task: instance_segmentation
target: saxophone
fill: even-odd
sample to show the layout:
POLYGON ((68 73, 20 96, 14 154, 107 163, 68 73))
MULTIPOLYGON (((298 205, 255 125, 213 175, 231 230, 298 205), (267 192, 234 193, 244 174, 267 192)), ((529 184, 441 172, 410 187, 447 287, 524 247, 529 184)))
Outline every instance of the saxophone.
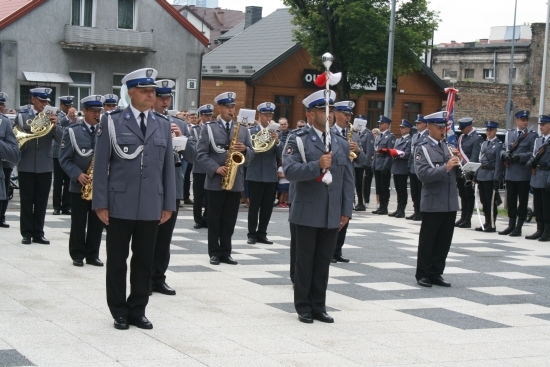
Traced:
MULTIPOLYGON (((348 142, 352 143, 353 125, 350 123, 348 123, 348 128, 347 137, 348 142)), ((357 157, 356 153, 351 151, 349 156, 351 161, 353 162, 357 157)))
POLYGON ((239 166, 245 162, 245 156, 241 152, 235 151, 233 147, 238 141, 239 131, 241 126, 241 122, 235 122, 235 128, 234 126, 233 136, 230 142, 229 148, 227 152, 227 156, 226 160, 225 165, 228 169, 227 175, 222 177, 221 184, 221 188, 228 191, 232 189, 234 185, 235 179, 239 166))
POLYGON ((81 192, 81 198, 88 201, 92 200, 92 191, 93 185, 92 187, 94 160, 94 159, 93 155, 89 166, 86 173, 89 176, 90 180, 88 184, 84 185, 82 185, 81 192))

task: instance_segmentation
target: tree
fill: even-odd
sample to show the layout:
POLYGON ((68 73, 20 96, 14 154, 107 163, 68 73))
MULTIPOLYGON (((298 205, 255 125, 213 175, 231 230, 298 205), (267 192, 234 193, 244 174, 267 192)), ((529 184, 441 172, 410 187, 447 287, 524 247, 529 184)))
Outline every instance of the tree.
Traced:
MULTIPOLYGON (((386 79, 387 58, 391 0, 283 0, 294 17, 293 21, 298 27, 294 34, 295 38, 312 56, 311 63, 322 70, 321 55, 328 51, 334 56, 332 71, 342 71, 342 80, 338 86, 338 95, 340 99, 349 99, 350 85, 356 84, 372 86, 376 78, 380 83, 386 79)), ((428 0, 410 0, 399 4, 396 14, 396 22, 393 78, 411 73, 421 68, 420 55, 427 50, 427 44, 437 27, 438 15, 428 9, 428 0)))

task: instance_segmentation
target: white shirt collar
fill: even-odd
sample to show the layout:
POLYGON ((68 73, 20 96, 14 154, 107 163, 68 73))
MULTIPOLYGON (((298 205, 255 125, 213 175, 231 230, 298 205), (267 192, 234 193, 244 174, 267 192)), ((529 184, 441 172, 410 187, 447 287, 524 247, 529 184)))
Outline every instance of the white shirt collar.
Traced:
POLYGON ((429 140, 430 139, 437 144, 441 143, 442 142, 435 139, 428 135, 429 140))
POLYGON ((313 126, 312 127, 317 134, 321 140, 322 141, 323 132, 317 129, 313 126))
MULTIPOLYGON (((134 108, 132 104, 129 105, 139 127, 140 125, 140 120, 141 122, 140 115, 142 112, 134 108)), ((147 126, 148 115, 150 110, 148 109, 144 111, 143 112, 145 116, 145 117, 144 121, 146 126, 147 126)))
POLYGON ((229 124, 230 128, 232 125, 232 121, 230 120, 231 121, 226 121, 220 116, 219 115, 219 120, 221 121, 225 128, 225 126, 228 122, 229 124))
POLYGON ((380 135, 382 135, 386 133, 389 129, 387 129, 385 130, 380 132, 380 135))
POLYGON ((495 137, 487 141, 492 142, 496 139, 497 139, 497 136, 495 136, 495 137))
POLYGON ((518 128, 516 128, 518 135, 520 131, 523 132, 527 131, 526 130, 526 129, 521 130, 518 128))
POLYGON ((473 129, 467 134, 465 135, 469 136, 474 132, 477 130, 475 128, 471 128, 473 129))

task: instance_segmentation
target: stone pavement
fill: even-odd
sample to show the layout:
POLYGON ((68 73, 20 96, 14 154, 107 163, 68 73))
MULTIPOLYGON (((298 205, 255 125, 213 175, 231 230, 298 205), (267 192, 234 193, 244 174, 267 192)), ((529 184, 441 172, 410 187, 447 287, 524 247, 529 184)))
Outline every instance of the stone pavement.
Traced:
MULTIPOLYGON (((16 200, 7 214, 11 229, 0 229, 0 366, 349 366, 550 366, 550 244, 462 229, 456 229, 445 275, 453 287, 427 289, 417 286, 414 276, 419 222, 354 212, 343 253, 353 262, 331 266, 327 304, 336 323, 307 325, 299 322, 293 308, 293 293, 288 274, 289 252, 289 235, 286 210, 276 209, 269 230, 273 245, 246 245, 246 210, 242 208, 235 232, 233 256, 240 264, 211 266, 206 255, 206 229, 194 230, 190 207, 186 206, 180 213, 172 244, 172 256, 166 282, 178 292, 176 296, 152 295, 146 313, 155 329, 147 331, 132 327, 126 331, 114 330, 105 298, 105 268, 72 266, 68 251, 70 217, 47 215, 45 232, 52 245, 20 245, 19 216, 16 200)), ((524 226, 524 235, 535 231, 532 223, 524 226)), ((496 227, 503 229, 506 221, 500 218, 496 227)), ((105 248, 102 244, 101 259, 105 262, 105 248)))

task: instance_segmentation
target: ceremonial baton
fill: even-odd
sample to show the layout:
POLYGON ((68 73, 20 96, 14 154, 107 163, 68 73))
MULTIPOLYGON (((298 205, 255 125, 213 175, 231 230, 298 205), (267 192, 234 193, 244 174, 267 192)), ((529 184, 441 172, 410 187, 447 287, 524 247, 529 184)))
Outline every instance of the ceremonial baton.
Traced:
POLYGON ((495 199, 496 191, 498 190, 493 190, 492 198, 491 203, 491 218, 492 228, 495 228, 495 218, 494 214, 495 208, 495 199))
MULTIPOLYGON (((331 138, 330 131, 330 113, 329 109, 330 99, 330 77, 329 79, 330 72, 330 68, 332 64, 334 59, 332 55, 328 52, 322 55, 322 60, 324 67, 325 65, 326 73, 325 98, 326 129, 326 141, 325 143, 326 153, 329 153, 330 149, 329 150, 331 138)), ((327 168, 325 171, 325 177, 323 177, 323 182, 328 185, 332 182, 332 176, 327 168)))
MULTIPOLYGON (((484 226, 480 213, 478 199, 479 189, 479 185, 476 185, 474 181, 474 186, 475 202, 475 206, 480 224, 483 231, 485 230, 484 226)), ((493 196, 494 198, 494 193, 493 196)))

